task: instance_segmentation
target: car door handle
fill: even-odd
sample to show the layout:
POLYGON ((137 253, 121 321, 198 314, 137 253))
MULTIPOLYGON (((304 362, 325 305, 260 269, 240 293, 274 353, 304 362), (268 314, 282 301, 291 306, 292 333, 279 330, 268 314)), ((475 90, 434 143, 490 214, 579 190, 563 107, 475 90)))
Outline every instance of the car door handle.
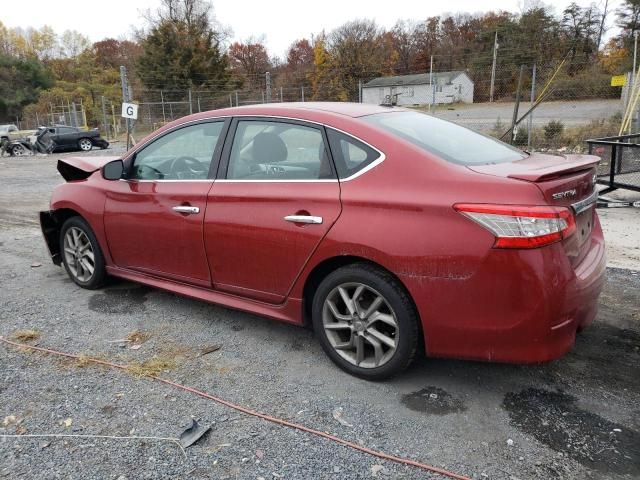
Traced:
POLYGON ((284 220, 294 223, 315 224, 323 224, 323 218, 318 216, 304 215, 289 215, 284 217, 284 220))
POLYGON ((192 214, 198 214, 200 210, 199 207, 188 206, 184 205, 178 205, 180 206, 176 206, 172 207, 172 210, 179 213, 192 214))

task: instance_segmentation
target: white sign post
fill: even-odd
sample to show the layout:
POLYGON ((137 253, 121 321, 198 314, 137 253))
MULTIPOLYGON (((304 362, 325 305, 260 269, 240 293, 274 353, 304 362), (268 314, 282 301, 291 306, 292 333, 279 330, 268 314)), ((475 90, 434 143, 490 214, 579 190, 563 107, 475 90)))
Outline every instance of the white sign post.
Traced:
POLYGON ((122 112, 121 116, 124 118, 133 119, 137 119, 138 113, 138 106, 137 104, 129 103, 122 103, 122 112))

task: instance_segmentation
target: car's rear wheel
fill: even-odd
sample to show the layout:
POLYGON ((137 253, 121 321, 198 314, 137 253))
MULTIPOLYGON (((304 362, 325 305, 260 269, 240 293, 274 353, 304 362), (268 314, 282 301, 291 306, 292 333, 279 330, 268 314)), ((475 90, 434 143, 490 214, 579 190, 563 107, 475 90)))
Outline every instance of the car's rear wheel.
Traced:
POLYGON ((78 285, 87 289, 97 289, 103 284, 106 277, 104 258, 94 233, 87 223, 81 218, 76 216, 68 219, 63 225, 60 234, 60 243, 63 262, 66 270, 71 279, 78 285))
POLYGON ((327 276, 318 287, 313 300, 312 315, 314 329, 327 355, 342 369, 353 375, 370 380, 380 380, 397 374, 410 365, 416 353, 419 339, 418 318, 410 298, 398 281, 385 271, 367 264, 355 264, 338 269, 327 276))
POLYGON ((88 151, 92 150, 93 146, 93 144, 90 139, 86 138, 83 138, 78 141, 78 145, 81 151, 88 151))
POLYGON ((27 154, 27 150, 24 146, 20 144, 17 144, 11 147, 11 154, 14 156, 23 156, 27 154))

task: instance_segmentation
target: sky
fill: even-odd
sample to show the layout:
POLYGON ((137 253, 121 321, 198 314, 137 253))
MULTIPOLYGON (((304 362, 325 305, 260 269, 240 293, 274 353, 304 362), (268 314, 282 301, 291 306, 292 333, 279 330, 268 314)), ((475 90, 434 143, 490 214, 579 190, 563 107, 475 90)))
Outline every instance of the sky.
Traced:
MULTIPOLYGON (((524 5, 541 2, 534 0, 450 0, 446 2, 423 0, 404 0, 398 3, 376 0, 322 0, 318 2, 305 2, 301 0, 213 0, 214 11, 218 21, 232 30, 232 40, 244 40, 252 36, 263 37, 270 55, 284 58, 290 44, 297 39, 306 38, 323 30, 327 32, 348 21, 358 18, 372 18, 379 24, 389 29, 399 19, 423 20, 430 16, 452 13, 474 13, 494 10, 521 11, 524 5)), ((160 0, 108 0, 103 8, 96 8, 103 2, 75 0, 28 0, 28 14, 24 5, 16 1, 4 0, 0 20, 8 27, 30 27, 39 28, 46 24, 59 33, 67 29, 75 29, 95 41, 110 37, 116 38, 131 37, 134 29, 144 26, 143 12, 157 8, 160 0)), ((572 0, 546 0, 544 4, 552 6, 558 14, 572 0)), ((614 11, 623 0, 609 0, 610 15, 607 24, 613 25, 615 18, 614 11)), ((579 5, 586 6, 593 1, 597 4, 604 4, 604 0, 575 0, 579 5)))

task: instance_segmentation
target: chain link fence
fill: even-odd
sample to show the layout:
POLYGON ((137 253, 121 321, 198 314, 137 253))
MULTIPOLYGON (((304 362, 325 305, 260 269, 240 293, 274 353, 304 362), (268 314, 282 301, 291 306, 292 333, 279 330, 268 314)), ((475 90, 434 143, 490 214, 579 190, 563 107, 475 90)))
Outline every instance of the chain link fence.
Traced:
POLYGON ((255 86, 250 89, 239 88, 199 89, 177 91, 144 89, 134 92, 134 98, 140 106, 134 134, 139 137, 175 119, 193 113, 229 107, 275 102, 348 101, 375 104, 392 104, 418 110, 531 149, 581 152, 587 150, 585 141, 589 138, 617 135, 624 106, 620 88, 609 86, 610 78, 586 73, 573 76, 557 75, 558 64, 535 66, 525 66, 520 84, 520 101, 516 112, 518 75, 513 68, 498 69, 492 79, 491 69, 481 71, 421 72, 402 75, 351 78, 331 72, 331 81, 313 82, 310 75, 302 75, 303 81, 290 81, 285 74, 271 73, 268 83, 265 74, 245 79, 244 84, 255 86), (510 132, 514 118, 519 119, 533 107, 542 94, 545 99, 510 132), (335 78, 340 78, 342 88, 336 88, 335 78))
MULTIPOLYGON (((250 76, 235 74, 234 84, 248 86, 235 88, 227 85, 218 88, 182 90, 147 89, 139 86, 133 86, 133 101, 139 104, 138 118, 134 126, 133 135, 136 140, 167 123, 189 114, 228 107, 277 102, 346 101, 376 104, 395 104, 436 116, 513 143, 519 147, 541 150, 582 152, 586 150, 585 139, 618 135, 625 102, 622 89, 610 86, 610 76, 586 70, 570 76, 557 62, 546 65, 525 65, 519 79, 519 66, 509 64, 497 67, 494 75, 490 65, 486 68, 471 70, 409 72, 405 75, 380 76, 376 73, 357 76, 343 70, 328 70, 320 74, 312 69, 292 74, 284 70, 250 76), (542 95, 545 99, 511 132, 513 118, 520 119, 542 95), (517 83, 520 83, 520 101, 516 112, 517 83)), ((61 124, 99 129, 107 139, 119 138, 127 129, 121 115, 121 99, 97 96, 84 104, 70 101, 63 105, 51 105, 47 112, 31 113, 20 121, 20 128, 35 128, 41 125, 61 124)))

